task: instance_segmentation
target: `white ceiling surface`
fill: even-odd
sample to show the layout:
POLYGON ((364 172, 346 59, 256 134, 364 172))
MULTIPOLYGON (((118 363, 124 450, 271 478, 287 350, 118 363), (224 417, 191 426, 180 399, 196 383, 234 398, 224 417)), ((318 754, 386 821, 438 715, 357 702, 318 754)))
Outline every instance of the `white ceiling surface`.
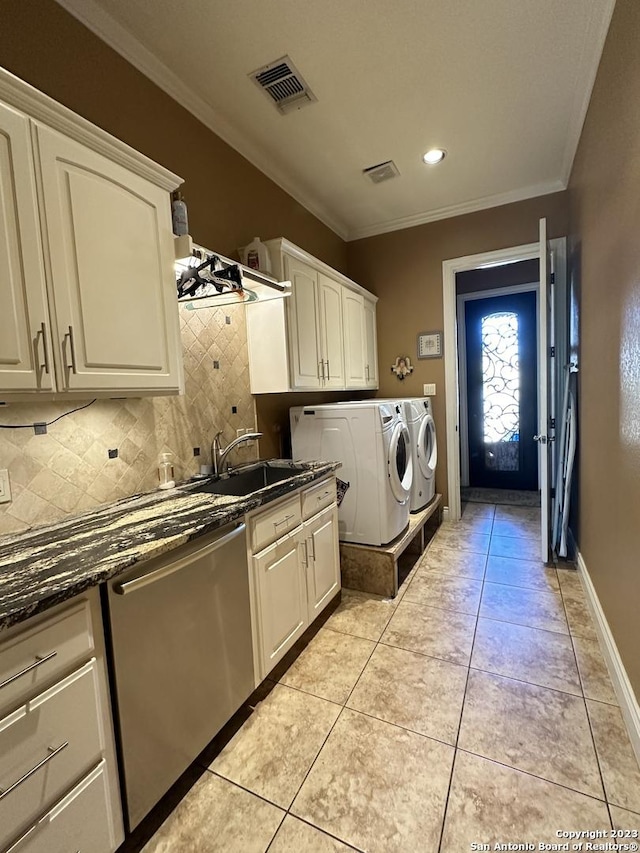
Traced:
POLYGON ((354 239, 565 189, 615 0, 314 0, 57 0, 345 239, 354 239), (246 75, 288 53, 319 101, 284 116, 246 75), (362 169, 392 159, 401 171, 399 177, 376 186, 363 176, 362 169), (427 168, 420 157, 430 147, 444 147, 449 153, 442 165, 427 168))

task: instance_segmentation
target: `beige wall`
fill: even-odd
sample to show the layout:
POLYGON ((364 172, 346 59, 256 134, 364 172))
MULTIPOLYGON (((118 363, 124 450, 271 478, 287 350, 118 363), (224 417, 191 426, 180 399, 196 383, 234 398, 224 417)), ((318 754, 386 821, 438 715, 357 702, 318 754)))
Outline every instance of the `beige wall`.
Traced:
POLYGON ((640 54, 637 43, 640 32, 640 4, 635 0, 618 0, 606 44, 569 184, 571 236, 574 247, 572 275, 581 300, 579 361, 580 429, 579 546, 636 693, 640 697, 640 635, 638 631, 640 607, 640 269, 640 54))
POLYGON ((416 360, 416 335, 422 331, 443 330, 442 260, 535 242, 538 238, 538 220, 547 216, 550 238, 567 235, 568 224, 566 192, 550 195, 348 243, 348 268, 350 276, 379 297, 377 316, 380 396, 422 396, 423 383, 436 382, 437 393, 433 402, 436 428, 441 441, 435 487, 448 503, 445 431, 444 359, 416 360), (409 355, 415 367, 413 373, 401 382, 390 372, 397 355, 409 355))
MULTIPOLYGON (((345 242, 275 184, 54 2, 50 0, 2 0, 0 7, 0 65, 186 179, 182 189, 189 212, 190 231, 197 242, 229 256, 256 236, 266 239, 284 236, 344 273, 346 261, 345 242)), ((206 47, 198 46, 196 33, 193 45, 185 45, 185 49, 203 50, 203 73, 207 73, 206 47)))

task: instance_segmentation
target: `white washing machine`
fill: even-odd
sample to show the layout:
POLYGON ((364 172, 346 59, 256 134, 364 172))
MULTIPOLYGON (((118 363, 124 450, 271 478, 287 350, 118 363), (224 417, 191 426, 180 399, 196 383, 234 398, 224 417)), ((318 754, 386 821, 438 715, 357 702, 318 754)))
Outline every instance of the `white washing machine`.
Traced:
POLYGON ((383 402, 395 407, 408 427, 413 468, 413 472, 410 499, 410 513, 419 512, 435 497, 435 473, 437 462, 437 442, 435 426, 430 398, 420 397, 418 398, 379 398, 335 404, 347 406, 369 405, 375 402, 383 402))
POLYGON ((410 437, 410 443, 413 462, 413 477, 410 500, 410 512, 416 512, 425 507, 435 496, 435 473, 437 462, 437 442, 435 426, 430 398, 406 398, 402 401, 405 409, 405 417, 410 437))
POLYGON ((339 509, 339 538, 343 541, 380 546, 388 544, 408 526, 413 465, 411 456, 409 432, 402 416, 391 403, 372 400, 355 404, 327 404, 291 408, 290 413, 293 459, 340 461, 342 466, 337 473, 338 477, 349 484, 339 509))

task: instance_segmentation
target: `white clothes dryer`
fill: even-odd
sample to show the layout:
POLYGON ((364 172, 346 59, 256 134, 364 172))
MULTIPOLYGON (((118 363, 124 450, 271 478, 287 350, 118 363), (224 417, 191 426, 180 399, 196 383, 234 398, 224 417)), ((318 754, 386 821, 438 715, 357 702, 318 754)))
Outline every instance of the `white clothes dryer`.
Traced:
POLYGON ((393 404, 372 400, 351 405, 342 403, 291 408, 290 413, 293 459, 340 461, 342 466, 337 473, 339 478, 350 483, 338 511, 339 537, 342 541, 380 546, 388 544, 408 526, 413 466, 407 425, 393 404))
POLYGON ((421 397, 417 398, 375 398, 367 400, 339 403, 335 405, 346 406, 369 405, 376 402, 383 402, 393 406, 407 425, 409 431, 413 470, 410 500, 410 512, 417 512, 424 508, 435 497, 435 473, 437 462, 437 439, 430 398, 421 397))
POLYGON ((435 474, 437 463, 437 439, 430 398, 405 398, 403 402, 406 421, 410 437, 410 443, 414 469, 410 500, 410 512, 416 512, 424 508, 435 496, 435 474))

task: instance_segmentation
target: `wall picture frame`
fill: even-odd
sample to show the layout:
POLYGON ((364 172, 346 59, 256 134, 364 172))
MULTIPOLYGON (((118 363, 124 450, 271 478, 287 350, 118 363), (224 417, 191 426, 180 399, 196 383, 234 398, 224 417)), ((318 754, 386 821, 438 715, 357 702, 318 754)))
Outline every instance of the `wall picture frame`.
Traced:
POLYGON ((428 331, 418 333, 417 338, 417 359, 439 358, 443 358, 443 335, 442 331, 428 331))

